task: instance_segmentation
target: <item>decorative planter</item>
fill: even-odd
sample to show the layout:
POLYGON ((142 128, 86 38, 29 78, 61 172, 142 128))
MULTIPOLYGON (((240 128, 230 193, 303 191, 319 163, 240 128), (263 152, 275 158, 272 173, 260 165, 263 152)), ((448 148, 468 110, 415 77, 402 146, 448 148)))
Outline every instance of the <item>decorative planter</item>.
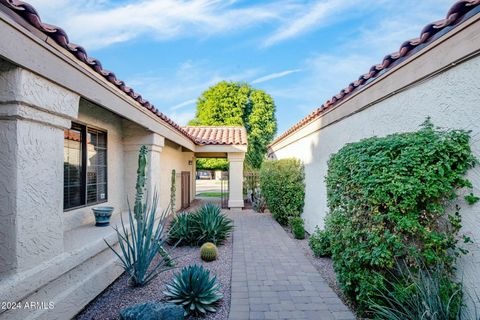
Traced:
POLYGON ((108 206, 104 206, 102 207, 96 207, 92 208, 92 210, 95 216, 96 226, 103 227, 108 226, 110 222, 110 218, 114 209, 113 207, 108 206))

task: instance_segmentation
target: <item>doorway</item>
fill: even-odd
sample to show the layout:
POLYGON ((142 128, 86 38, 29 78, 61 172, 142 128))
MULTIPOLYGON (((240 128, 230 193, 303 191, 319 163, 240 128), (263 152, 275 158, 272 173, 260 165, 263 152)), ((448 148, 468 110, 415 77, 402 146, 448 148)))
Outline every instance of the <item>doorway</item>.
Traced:
POLYGON ((183 210, 189 207, 191 201, 190 197, 191 191, 191 179, 190 172, 188 171, 182 171, 181 174, 181 210, 183 210))

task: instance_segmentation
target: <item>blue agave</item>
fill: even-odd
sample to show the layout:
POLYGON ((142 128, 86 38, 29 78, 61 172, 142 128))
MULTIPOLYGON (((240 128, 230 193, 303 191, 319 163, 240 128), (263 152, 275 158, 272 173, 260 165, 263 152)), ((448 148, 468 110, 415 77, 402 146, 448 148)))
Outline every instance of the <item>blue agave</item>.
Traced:
POLYGON ((175 274, 171 282, 166 287, 165 296, 173 303, 183 306, 185 311, 185 315, 190 314, 205 314, 208 312, 216 312, 216 306, 223 297, 223 294, 220 292, 221 286, 217 283, 216 276, 210 277, 210 271, 198 265, 192 265, 183 268, 179 273, 175 274))

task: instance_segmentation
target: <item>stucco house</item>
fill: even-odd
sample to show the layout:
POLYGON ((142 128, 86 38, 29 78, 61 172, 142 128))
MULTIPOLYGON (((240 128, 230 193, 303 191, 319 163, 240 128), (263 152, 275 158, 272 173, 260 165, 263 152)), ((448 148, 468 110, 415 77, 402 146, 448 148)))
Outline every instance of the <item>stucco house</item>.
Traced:
POLYGON ((46 302, 31 310, 9 311, 0 308, 0 319, 34 319, 58 319, 70 318, 121 274, 123 269, 114 264, 115 259, 104 242, 104 238, 112 242, 116 239, 113 228, 95 228, 91 208, 97 205, 109 205, 115 208, 112 219, 114 224, 127 209, 127 194, 132 200, 135 184, 138 152, 141 144, 149 148, 148 176, 147 189, 151 196, 157 187, 161 209, 169 206, 172 170, 176 171, 176 209, 187 207, 195 194, 195 157, 219 157, 229 159, 230 185, 228 204, 230 208, 243 208, 243 161, 247 146, 246 130, 241 127, 181 127, 122 81, 112 72, 105 70, 97 59, 90 57, 82 47, 70 42, 66 34, 61 28, 43 23, 33 7, 20 1, 0 0, 0 265, 0 297, 3 302, 46 302), (55 307, 49 311, 51 302, 55 307))
MULTIPOLYGON (((305 203, 303 215, 306 229, 311 233, 317 225, 323 229, 324 217, 328 211, 325 178, 328 166, 327 162, 331 154, 335 153, 347 143, 374 136, 383 136, 398 132, 415 131, 428 116, 435 125, 445 128, 471 130, 472 151, 480 160, 480 1, 476 0, 456 1, 444 18, 425 26, 418 37, 404 42, 397 52, 386 55, 382 61, 301 120, 285 132, 278 136, 269 147, 270 159, 299 158, 305 165, 306 187, 305 203)), ((473 298, 480 292, 480 280, 477 276, 480 264, 480 204, 469 206, 461 200, 460 204, 463 221, 463 233, 471 237, 474 243, 468 246, 470 253, 461 259, 459 273, 473 298)), ((478 166, 468 173, 468 178, 472 181, 474 194, 480 194, 480 169, 478 166)))

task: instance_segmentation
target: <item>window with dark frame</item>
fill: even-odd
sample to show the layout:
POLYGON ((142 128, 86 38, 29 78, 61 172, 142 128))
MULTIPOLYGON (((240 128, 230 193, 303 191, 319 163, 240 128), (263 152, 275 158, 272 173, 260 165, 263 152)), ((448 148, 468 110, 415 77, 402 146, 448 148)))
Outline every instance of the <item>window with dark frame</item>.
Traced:
POLYGON ((107 201, 108 197, 107 192, 107 133, 103 131, 75 123, 73 123, 71 129, 65 130, 64 139, 64 210, 67 210, 87 205, 91 205, 107 201))

